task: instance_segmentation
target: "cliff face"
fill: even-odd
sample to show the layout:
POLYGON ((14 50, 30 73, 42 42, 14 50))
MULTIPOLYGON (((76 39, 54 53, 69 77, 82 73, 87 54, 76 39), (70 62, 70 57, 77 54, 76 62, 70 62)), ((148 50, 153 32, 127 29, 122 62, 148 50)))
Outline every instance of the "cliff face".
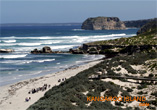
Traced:
POLYGON ((126 29, 126 28, 123 22, 118 19, 120 18, 114 17, 97 17, 95 18, 89 18, 83 22, 82 27, 80 28, 87 30, 117 30, 126 29))
POLYGON ((138 30, 137 34, 142 34, 146 32, 149 32, 156 28, 157 28, 157 18, 149 22, 143 26, 142 27, 142 28, 138 30))
POLYGON ((128 21, 124 21, 125 26, 128 27, 133 27, 140 28, 147 23, 154 20, 155 19, 146 19, 144 20, 136 20, 128 21))

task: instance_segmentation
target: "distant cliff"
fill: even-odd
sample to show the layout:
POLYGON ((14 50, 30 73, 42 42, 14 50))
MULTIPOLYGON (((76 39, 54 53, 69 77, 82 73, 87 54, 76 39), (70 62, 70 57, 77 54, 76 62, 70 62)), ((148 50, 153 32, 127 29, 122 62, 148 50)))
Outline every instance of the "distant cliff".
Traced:
MULTIPOLYGON (((152 31, 153 30, 156 28, 157 28, 157 18, 147 23, 143 26, 142 27, 142 28, 138 30, 137 34, 141 34, 152 31)), ((156 31, 156 33, 157 33, 157 32, 156 31)))
POLYGON ((128 27, 133 27, 140 28, 147 23, 155 19, 146 19, 144 20, 136 20, 128 21, 124 21, 125 26, 128 27))
POLYGON ((119 18, 115 17, 97 17, 95 18, 89 18, 83 22, 82 27, 80 28, 87 30, 117 30, 126 29, 125 25, 122 21, 121 22, 119 18))

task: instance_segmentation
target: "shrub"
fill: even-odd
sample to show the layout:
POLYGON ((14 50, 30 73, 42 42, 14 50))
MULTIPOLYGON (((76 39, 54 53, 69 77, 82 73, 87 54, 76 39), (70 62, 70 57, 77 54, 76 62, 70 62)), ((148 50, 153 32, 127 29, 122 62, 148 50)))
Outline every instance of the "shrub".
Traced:
POLYGON ((132 92, 133 90, 129 88, 127 88, 127 92, 132 92))

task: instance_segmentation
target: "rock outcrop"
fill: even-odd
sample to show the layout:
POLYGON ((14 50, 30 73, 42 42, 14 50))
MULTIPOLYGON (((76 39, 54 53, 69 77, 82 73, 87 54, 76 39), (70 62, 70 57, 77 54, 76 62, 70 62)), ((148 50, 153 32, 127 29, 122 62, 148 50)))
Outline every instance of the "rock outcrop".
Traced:
MULTIPOLYGON (((142 27, 142 28, 138 30, 137 35, 139 34, 143 34, 143 33, 152 31, 153 29, 157 28, 157 18, 155 19, 154 20, 149 22, 143 26, 142 27)), ((156 31, 156 33, 157 33, 157 32, 156 31)))
POLYGON ((69 51, 52 51, 52 49, 50 47, 46 46, 41 49, 42 50, 35 49, 32 51, 30 52, 33 54, 42 54, 47 53, 45 54, 58 53, 69 53, 69 51))
POLYGON ((155 20, 153 19, 146 19, 144 20, 135 20, 127 21, 123 21, 125 25, 125 26, 129 28, 130 27, 131 28, 135 27, 136 28, 140 28, 149 22, 155 20))
POLYGON ((30 52, 33 54, 48 53, 53 53, 50 47, 46 46, 42 48, 42 50, 35 49, 32 51, 30 52))
POLYGON ((97 17, 95 18, 89 18, 83 22, 82 27, 80 28, 87 30, 119 30, 126 29, 125 25, 122 21, 121 22, 119 18, 115 17, 97 17))
POLYGON ((115 55, 122 54, 131 54, 137 52, 143 51, 146 50, 157 49, 157 45, 131 45, 127 46, 126 44, 126 46, 118 45, 94 45, 82 44, 84 45, 80 48, 74 49, 76 50, 70 49, 70 53, 75 54, 105 54, 107 58, 108 57, 115 56, 115 55))
POLYGON ((12 49, 0 49, 0 53, 7 53, 14 52, 14 50, 12 49))

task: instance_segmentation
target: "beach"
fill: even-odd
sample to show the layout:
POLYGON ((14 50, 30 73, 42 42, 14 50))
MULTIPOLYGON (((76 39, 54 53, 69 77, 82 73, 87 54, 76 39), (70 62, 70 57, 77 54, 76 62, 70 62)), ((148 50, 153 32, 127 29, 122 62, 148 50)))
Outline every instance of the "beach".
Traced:
POLYGON ((101 62, 103 60, 96 60, 91 62, 90 62, 83 65, 71 68, 68 68, 62 71, 55 73, 49 74, 44 76, 31 79, 22 81, 17 83, 0 87, 1 92, 0 93, 0 106, 1 110, 25 110, 31 105, 44 96, 45 92, 49 90, 51 88, 58 85, 62 82, 63 82, 62 79, 67 79, 73 76, 74 76, 80 72, 94 66, 95 65, 101 62), (32 94, 27 93, 34 88, 42 87, 45 84, 50 85, 50 87, 43 91, 39 91, 33 94, 31 93, 32 94), (25 100, 26 97, 31 97, 31 98, 27 103, 25 100), (61 81, 60 82, 57 80, 61 79, 61 81))

